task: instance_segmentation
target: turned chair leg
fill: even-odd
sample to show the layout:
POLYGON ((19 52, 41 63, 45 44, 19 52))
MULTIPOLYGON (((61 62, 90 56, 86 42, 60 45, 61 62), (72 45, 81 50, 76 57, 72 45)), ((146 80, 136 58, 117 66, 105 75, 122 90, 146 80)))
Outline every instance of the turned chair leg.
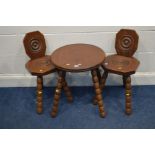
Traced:
POLYGON ((92 70, 91 72, 94 85, 96 96, 98 106, 100 114, 101 117, 105 117, 105 114, 103 102, 102 95, 99 83, 98 76, 97 75, 97 71, 96 70, 92 70))
MULTIPOLYGON (((101 93, 103 89, 104 89, 107 77, 108 77, 108 72, 106 71, 105 70, 100 80, 100 83, 101 93)), ((97 100, 95 95, 94 100, 94 102, 92 102, 96 105, 97 104, 97 100)))
POLYGON ((125 88, 126 83, 126 79, 124 75, 122 78, 123 82, 123 87, 125 88))
POLYGON ((131 77, 130 76, 126 76, 125 79, 125 87, 126 91, 125 89, 126 93, 125 91, 126 102, 126 106, 125 110, 126 114, 130 115, 132 112, 131 98, 132 93, 131 86, 131 77))
POLYGON ((58 111, 58 107, 61 94, 63 84, 64 72, 60 71, 59 70, 59 75, 57 84, 54 96, 53 107, 52 108, 51 115, 52 117, 56 117, 58 111))
POLYGON ((62 84, 63 86, 64 91, 66 95, 68 102, 72 102, 73 100, 72 94, 70 88, 69 88, 65 79, 65 78, 64 76, 62 84))
POLYGON ((37 76, 37 113, 40 114, 43 112, 43 77, 41 76, 37 76))

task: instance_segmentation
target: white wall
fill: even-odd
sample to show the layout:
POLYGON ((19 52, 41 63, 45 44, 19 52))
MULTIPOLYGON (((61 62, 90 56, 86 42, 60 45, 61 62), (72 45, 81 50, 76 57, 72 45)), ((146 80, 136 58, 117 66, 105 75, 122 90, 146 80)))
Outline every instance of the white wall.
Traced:
MULTIPOLYGON (((0 87, 19 86, 35 86, 35 78, 30 75, 25 68, 25 63, 30 59, 26 56, 23 45, 23 38, 25 34, 30 31, 38 30, 44 33, 47 45, 47 54, 50 54, 57 48, 64 45, 74 43, 85 43, 92 44, 98 46, 104 50, 107 55, 115 53, 114 43, 115 41, 115 35, 118 30, 123 28, 119 26, 109 27, 96 27, 98 26, 90 27, 91 26, 83 27, 38 27, 16 27, 18 26, 12 27, 0 27, 0 87)), ((136 29, 138 34, 140 38, 139 43, 139 47, 135 57, 140 60, 141 64, 136 74, 132 78, 132 83, 136 85, 144 85, 155 84, 155 27, 150 27, 128 27, 131 28, 136 29)), ((68 74, 67 78, 70 85, 92 85, 90 73, 79 73, 77 74, 68 74)), ((112 75, 108 78, 107 84, 113 85, 117 85, 122 84, 120 76, 112 75)), ((55 75, 49 75, 45 77, 45 85, 49 86, 51 85, 55 85, 55 75)))

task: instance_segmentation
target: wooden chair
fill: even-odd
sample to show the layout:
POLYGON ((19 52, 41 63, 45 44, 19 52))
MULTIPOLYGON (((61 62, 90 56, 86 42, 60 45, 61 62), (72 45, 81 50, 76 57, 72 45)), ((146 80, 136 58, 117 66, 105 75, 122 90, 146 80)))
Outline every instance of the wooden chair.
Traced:
MULTIPOLYGON (((23 41, 26 53, 30 58, 32 60, 30 60, 26 63, 26 67, 27 69, 32 75, 37 76, 37 113, 40 114, 43 112, 43 76, 56 71, 56 69, 52 63, 51 60, 51 56, 47 55, 45 55, 46 47, 45 39, 43 34, 42 33, 38 31, 33 31, 35 32, 30 32, 26 34, 23 41)), ((66 81, 63 81, 63 87, 69 101, 72 101, 72 98, 71 93, 67 85, 66 81)))
POLYGON ((130 76, 135 73, 138 67, 140 62, 135 58, 133 56, 136 51, 137 50, 139 37, 135 30, 125 29, 121 29, 117 34, 116 36, 115 47, 117 54, 108 56, 105 60, 102 66, 104 70, 104 72, 100 82, 101 89, 103 89, 105 85, 106 80, 108 76, 108 73, 114 73, 120 75, 122 75, 123 79, 123 84, 126 90, 125 93, 126 102, 126 106, 125 110, 126 114, 131 114, 132 110, 131 99, 131 92, 132 94, 131 87, 131 78, 130 76))

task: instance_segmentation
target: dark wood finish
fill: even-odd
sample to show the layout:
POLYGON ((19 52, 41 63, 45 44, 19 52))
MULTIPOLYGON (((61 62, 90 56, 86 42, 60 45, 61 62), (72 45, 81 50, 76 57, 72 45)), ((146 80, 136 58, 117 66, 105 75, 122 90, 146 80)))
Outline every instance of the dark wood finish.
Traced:
MULTIPOLYGON (((31 59, 25 65, 27 69, 32 75, 37 76, 37 111, 38 113, 42 113, 43 109, 43 100, 42 96, 43 90, 42 92, 43 84, 43 76, 54 72, 56 71, 56 69, 51 60, 51 56, 45 55, 46 47, 45 39, 43 34, 42 33, 38 31, 34 31, 26 34, 23 41, 26 53, 31 59)), ((68 100, 71 101, 72 99, 71 93, 70 90, 67 85, 66 81, 64 81, 64 90, 67 95, 68 100)))
POLYGON ((42 33, 38 31, 34 31, 34 32, 27 33, 24 38, 23 42, 24 44, 25 50, 28 56, 32 59, 34 59, 42 57, 45 55, 46 47, 45 39, 43 34, 42 33))
POLYGON ((126 102, 126 106, 125 110, 126 114, 129 114, 127 115, 131 114, 132 110, 131 100, 132 96, 131 98, 132 93, 131 86, 131 78, 132 77, 129 76, 125 77, 125 87, 126 91, 125 94, 126 102))
POLYGON ((63 88, 65 92, 68 102, 70 102, 70 104, 73 100, 72 94, 70 88, 69 88, 65 79, 65 76, 63 79, 62 85, 63 83, 63 88))
POLYGON ((130 75, 134 74, 136 71, 140 63, 137 59, 133 57, 133 55, 136 51, 138 46, 138 38, 139 40, 138 34, 133 30, 123 29, 119 31, 116 36, 116 41, 115 46, 117 53, 117 55, 111 55, 106 58, 102 66, 105 72, 103 73, 106 74, 102 76, 101 83, 101 90, 102 90, 105 84, 105 81, 107 77, 108 73, 114 73, 120 75, 122 75, 123 83, 123 84, 125 87, 126 91, 125 95, 126 99, 126 109, 125 107, 126 114, 131 114, 132 109, 131 104, 131 79, 130 75))
MULTIPOLYGON (((105 70, 100 80, 100 89, 103 90, 104 89, 106 80, 108 76, 108 72, 106 71, 105 70)), ((97 100, 95 95, 94 100, 94 104, 96 105, 97 104, 97 100)))
POLYGON ((100 69, 99 68, 97 69, 96 70, 99 81, 100 84, 101 76, 100 69))
POLYGON ((103 103, 102 95, 99 83, 99 81, 96 70, 92 70, 91 72, 94 85, 96 95, 96 99, 97 101, 100 114, 101 117, 105 117, 105 113, 103 103))
MULTIPOLYGON (((105 58, 105 55, 103 51, 99 48, 95 46, 86 44, 71 44, 73 45, 68 45, 60 48, 55 51, 51 56, 52 61, 55 66, 60 70, 61 70, 58 81, 57 86, 55 93, 54 101, 52 110, 51 114, 52 118, 56 116, 58 111, 58 107, 62 86, 63 85, 64 85, 64 89, 66 89, 66 93, 68 91, 65 87, 66 84, 64 84, 65 76, 65 72, 69 71, 70 72, 78 72, 91 71, 95 90, 96 94, 97 103, 99 108, 99 112, 101 117, 105 117, 105 113, 104 109, 102 96, 100 88, 99 81, 98 77, 100 77, 99 68, 103 62, 105 58)), ((70 97, 72 101, 72 98, 70 92, 67 93, 69 94, 65 94, 68 96, 68 100, 70 97)))
MULTIPOLYGON (((100 69, 99 68, 97 69, 96 70, 99 82, 100 84, 101 76, 100 69)), ((94 106, 95 105, 97 105, 97 102, 96 95, 93 99, 94 106)))
POLYGON ((34 75, 38 76, 42 75, 46 75, 50 73, 55 72, 56 69, 54 65, 52 64, 50 56, 45 56, 40 58, 39 58, 32 60, 31 60, 26 63, 26 67, 31 74, 34 75))
POLYGON ((23 41, 26 53, 30 58, 31 60, 28 61, 25 66, 26 66, 27 69, 32 75, 37 76, 37 113, 41 114, 43 111, 43 75, 46 75, 50 73, 55 72, 56 69, 55 68, 51 61, 50 56, 45 56, 46 46, 45 39, 42 33, 38 31, 34 31, 26 34, 23 41))
POLYGON ((106 71, 104 71, 104 72, 101 79, 100 88, 103 89, 104 89, 106 80, 108 76, 108 72, 106 71))
POLYGON ((53 53, 51 58, 53 63, 57 68, 65 71, 76 72, 88 71, 92 69, 97 68, 103 63, 105 55, 102 49, 99 48, 95 46, 86 44, 74 44, 70 45, 67 45, 58 49, 53 53))
POLYGON ((57 113, 58 113, 58 109, 59 101, 61 96, 62 88, 63 88, 67 97, 67 99, 70 103, 71 101, 72 103, 73 99, 70 89, 67 84, 66 80, 65 79, 66 72, 62 71, 59 71, 58 74, 59 75, 57 84, 55 92, 53 105, 52 109, 51 114, 52 117, 56 117, 57 113))
POLYGON ((54 100, 52 109, 51 114, 52 117, 56 117, 58 111, 58 107, 61 94, 63 84, 65 73, 63 71, 59 71, 58 83, 57 84, 54 96, 54 100))
POLYGON ((115 47, 118 55, 120 55, 129 57, 134 56, 132 55, 136 52, 138 45, 138 41, 139 37, 135 30, 126 29, 122 29, 117 33, 116 38, 116 40, 115 47))
POLYGON ((43 80, 42 76, 38 76, 37 79, 37 113, 40 114, 43 112, 43 80))
POLYGON ((121 75, 123 74, 124 75, 130 75, 135 73, 139 65, 139 61, 135 58, 131 57, 126 57, 118 55, 109 55, 111 56, 107 56, 103 64, 103 68, 109 72, 121 75))
POLYGON ((122 77, 123 83, 123 87, 125 88, 126 83, 124 74, 122 77))

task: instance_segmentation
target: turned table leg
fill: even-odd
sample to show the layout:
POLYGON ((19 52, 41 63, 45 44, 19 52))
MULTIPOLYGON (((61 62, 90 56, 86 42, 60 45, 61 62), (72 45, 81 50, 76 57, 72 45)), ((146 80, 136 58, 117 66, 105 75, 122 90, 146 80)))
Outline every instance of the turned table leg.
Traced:
POLYGON ((97 71, 96 70, 92 70, 91 72, 94 85, 96 96, 97 101, 100 114, 101 117, 105 117, 105 113, 104 109, 102 96, 100 87, 98 78, 97 73, 97 71))
POLYGON ((43 112, 43 80, 42 76, 37 76, 37 113, 40 114, 43 112))
POLYGON ((56 117, 58 111, 58 107, 61 94, 63 82, 64 74, 64 72, 60 71, 59 70, 59 75, 57 85, 55 91, 53 105, 52 109, 51 114, 52 117, 56 117))
MULTIPOLYGON (((68 102, 72 102, 73 100, 72 94, 70 88, 69 88, 65 79, 65 75, 64 74, 63 83, 62 81, 63 87, 63 88, 67 97, 68 102)), ((65 72, 65 74, 66 74, 66 73, 65 72)))
POLYGON ((101 90, 103 90, 105 86, 106 80, 108 76, 108 72, 106 71, 104 71, 103 76, 102 74, 100 86, 101 90))
POLYGON ((130 115, 128 114, 131 114, 132 110, 131 99, 132 90, 131 92, 131 77, 130 76, 126 76, 125 79, 125 87, 126 91, 125 89, 126 93, 125 91, 126 103, 126 110, 125 108, 126 114, 130 115))
POLYGON ((100 68, 96 69, 99 82, 100 84, 101 76, 100 69, 98 69, 100 68))
MULTIPOLYGON (((100 85, 101 93, 103 89, 104 89, 106 80, 108 76, 108 72, 106 71, 105 70, 100 80, 100 85)), ((97 100, 95 95, 94 100, 94 104, 96 105, 97 104, 97 100)))

